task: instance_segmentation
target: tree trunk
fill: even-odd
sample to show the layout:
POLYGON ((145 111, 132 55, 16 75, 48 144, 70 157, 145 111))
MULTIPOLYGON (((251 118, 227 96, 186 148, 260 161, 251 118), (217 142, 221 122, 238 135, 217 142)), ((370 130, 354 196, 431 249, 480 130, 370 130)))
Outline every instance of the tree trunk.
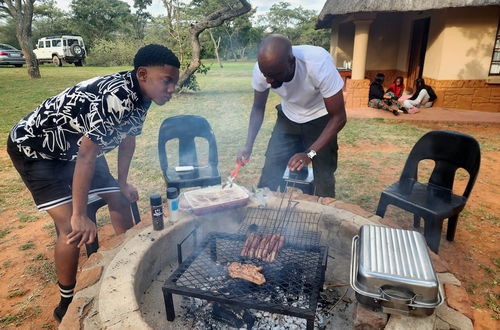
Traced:
POLYGON ((36 56, 33 51, 32 42, 31 37, 24 35, 16 36, 23 52, 26 61, 27 69, 29 75, 31 79, 37 79, 41 78, 40 70, 39 69, 39 65, 36 56))
POLYGON ((244 46, 241 50, 240 55, 240 59, 244 59, 246 50, 246 46, 244 46))
POLYGON ((200 33, 206 29, 219 26, 227 20, 230 20, 246 13, 251 10, 251 6, 247 0, 238 0, 242 4, 242 8, 234 8, 226 7, 215 12, 207 16, 205 20, 192 25, 190 28, 190 35, 192 51, 192 57, 189 65, 181 74, 178 84, 178 88, 180 89, 190 76, 200 67, 201 63, 200 57, 201 49, 199 38, 200 33))
POLYGON ((27 67, 30 78, 35 79, 41 78, 38 62, 33 51, 32 40, 32 30, 33 8, 35 0, 24 0, 26 1, 16 0, 15 3, 11 0, 0 1, 0 9, 12 17, 16 23, 16 36, 22 51, 25 57, 27 67))
POLYGON ((220 36, 217 42, 215 40, 211 31, 211 29, 208 30, 208 31, 214 46, 214 50, 218 63, 221 68, 223 68, 223 66, 220 59, 218 50, 220 45, 220 40, 221 42, 220 36))

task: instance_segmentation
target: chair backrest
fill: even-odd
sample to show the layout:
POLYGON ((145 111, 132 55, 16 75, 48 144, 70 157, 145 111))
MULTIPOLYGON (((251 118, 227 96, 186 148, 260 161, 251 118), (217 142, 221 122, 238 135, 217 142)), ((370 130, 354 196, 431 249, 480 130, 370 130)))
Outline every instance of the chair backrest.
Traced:
POLYGON ((412 179, 417 181, 418 167, 418 163, 422 160, 430 159, 435 161, 435 166, 428 182, 452 190, 456 171, 459 168, 464 168, 469 174, 469 181, 464 191, 463 196, 468 197, 474 185, 480 166, 480 147, 477 141, 472 137, 466 134, 454 131, 442 130, 435 130, 427 133, 419 139, 410 152, 401 176, 400 182, 404 182, 412 179))
POLYGON ((196 151, 195 137, 205 138, 208 142, 209 148, 209 157, 208 161, 211 166, 218 166, 218 156, 216 140, 211 127, 206 119, 198 116, 190 115, 181 115, 179 116, 171 117, 164 120, 159 130, 158 143, 158 151, 161 169, 164 173, 168 167, 168 162, 166 150, 166 143, 172 139, 179 139, 179 165, 184 166, 198 166, 198 159, 196 151))

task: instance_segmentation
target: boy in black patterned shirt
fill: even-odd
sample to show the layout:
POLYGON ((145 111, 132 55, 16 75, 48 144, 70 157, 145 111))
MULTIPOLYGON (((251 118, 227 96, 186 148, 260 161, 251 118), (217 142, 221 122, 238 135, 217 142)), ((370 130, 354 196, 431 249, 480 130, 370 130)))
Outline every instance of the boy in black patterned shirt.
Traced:
POLYGON ((54 221, 57 233, 55 252, 55 261, 61 296, 61 301, 54 311, 54 317, 60 322, 73 298, 80 246, 94 242, 97 227, 86 215, 88 195, 97 194, 106 201, 109 208, 112 224, 117 234, 123 233, 133 225, 129 203, 138 200, 138 190, 126 180, 135 147, 135 136, 139 135, 151 102, 161 105, 170 100, 179 76, 179 60, 167 47, 151 44, 140 49, 134 59, 134 70, 94 78, 80 83, 45 101, 12 128, 7 145, 8 152, 16 169, 30 191, 39 210, 46 210, 54 221), (118 146, 118 181, 110 174, 104 155, 118 146))

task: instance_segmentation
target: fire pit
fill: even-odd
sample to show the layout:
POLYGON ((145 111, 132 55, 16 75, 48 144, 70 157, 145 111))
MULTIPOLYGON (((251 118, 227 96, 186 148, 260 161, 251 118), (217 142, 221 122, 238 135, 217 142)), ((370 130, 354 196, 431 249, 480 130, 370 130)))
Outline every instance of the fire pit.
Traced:
MULTIPOLYGON (((172 301, 175 312, 175 319, 168 322, 162 289, 168 281, 191 256, 195 259, 200 257, 201 250, 215 266, 228 253, 235 254, 242 243, 243 237, 255 222, 247 222, 247 207, 198 217, 183 214, 175 225, 167 225, 163 231, 154 231, 145 222, 122 235, 103 243, 99 251, 80 266, 79 281, 81 287, 61 324, 61 328, 74 328, 79 322, 82 328, 96 329, 240 329, 244 327, 256 329, 303 329, 307 327, 307 319, 271 312, 254 307, 250 308, 236 304, 232 300, 230 305, 217 302, 212 296, 209 300, 172 292, 172 301), (210 243, 213 239, 212 233, 224 233, 222 238, 215 236, 216 260, 211 259, 210 243), (218 243, 219 239, 229 241, 230 246, 218 243), (197 234, 189 235, 195 229, 197 234)), ((310 243, 313 236, 318 238, 317 247, 328 246, 327 265, 323 285, 319 293, 313 327, 320 330, 327 329, 376 327, 381 328, 448 328, 473 329, 472 322, 463 312, 454 309, 458 304, 450 298, 454 296, 446 294, 446 303, 438 307, 433 315, 425 317, 387 315, 367 308, 357 302, 353 291, 349 286, 349 269, 352 238, 356 235, 363 224, 380 224, 378 217, 370 214, 356 206, 331 199, 302 195, 292 198, 299 204, 292 211, 307 214, 322 214, 318 222, 312 217, 313 223, 299 229, 303 233, 312 226, 313 231, 321 233, 321 237, 306 235, 298 236, 310 243)), ((307 303, 303 292, 309 293, 308 286, 299 281, 299 289, 289 291, 285 279, 280 279, 282 289, 279 284, 263 302, 275 301, 281 305, 284 300, 278 297, 298 297, 290 306, 305 314, 307 303)), ((297 275, 314 273, 314 269, 305 270, 285 262, 284 254, 277 257, 275 263, 283 268, 270 269, 293 283, 297 283, 297 275)), ((433 261, 440 282, 444 284, 445 290, 462 289, 458 280, 447 270, 446 265, 435 255, 433 261)), ((231 283, 224 272, 224 280, 217 283, 215 278, 208 284, 220 287, 222 299, 236 286, 242 293, 250 290, 240 287, 242 280, 231 283)), ((271 193, 265 193, 269 209, 279 209, 280 198, 271 193)), ((290 239, 286 245, 286 250, 296 244, 300 248, 301 244, 290 239)), ((259 260, 240 259, 245 263, 261 264, 259 260)), ((248 208, 257 207, 257 200, 252 200, 248 208)), ((281 233, 293 236, 291 231, 281 233)))
MULTIPOLYGON (((175 271, 167 280, 163 288, 167 319, 172 322, 175 317, 172 293, 213 301, 233 307, 259 310, 303 318, 307 320, 307 329, 313 329, 319 293, 322 288, 327 264, 328 248, 320 245, 320 234, 318 230, 320 214, 304 212, 288 211, 283 214, 286 218, 286 223, 280 219, 280 211, 275 209, 265 209, 249 208, 238 234, 218 232, 211 232, 204 241, 175 271), (286 241, 275 262, 266 262, 253 258, 241 257, 247 235, 251 231, 261 235, 278 233, 284 236, 286 241), (258 285, 245 280, 228 277, 227 265, 235 261, 263 267, 262 273, 266 280, 264 284, 258 285)), ((253 323, 251 317, 247 323, 253 323)))

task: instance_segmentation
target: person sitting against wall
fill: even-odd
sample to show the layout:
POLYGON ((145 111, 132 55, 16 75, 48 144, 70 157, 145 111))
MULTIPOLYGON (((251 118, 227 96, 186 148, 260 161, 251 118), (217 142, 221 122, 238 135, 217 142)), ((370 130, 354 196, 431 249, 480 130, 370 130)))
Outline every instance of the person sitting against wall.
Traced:
POLYGON ((404 81, 402 76, 398 76, 393 82, 387 91, 387 93, 391 92, 394 94, 395 98, 395 99, 399 99, 403 94, 403 92, 405 89, 404 81))
POLYGON ((427 108, 432 107, 433 103, 437 97, 435 93, 431 87, 425 84, 424 78, 419 78, 415 80, 416 90, 412 97, 404 101, 403 105, 409 111, 413 112, 420 108, 427 108))
POLYGON ((399 115, 399 109, 401 106, 401 104, 393 99, 394 95, 392 92, 384 93, 383 83, 385 78, 385 75, 381 73, 377 73, 374 79, 370 85, 369 94, 369 101, 368 106, 377 109, 381 109, 392 112, 395 116, 399 115))

